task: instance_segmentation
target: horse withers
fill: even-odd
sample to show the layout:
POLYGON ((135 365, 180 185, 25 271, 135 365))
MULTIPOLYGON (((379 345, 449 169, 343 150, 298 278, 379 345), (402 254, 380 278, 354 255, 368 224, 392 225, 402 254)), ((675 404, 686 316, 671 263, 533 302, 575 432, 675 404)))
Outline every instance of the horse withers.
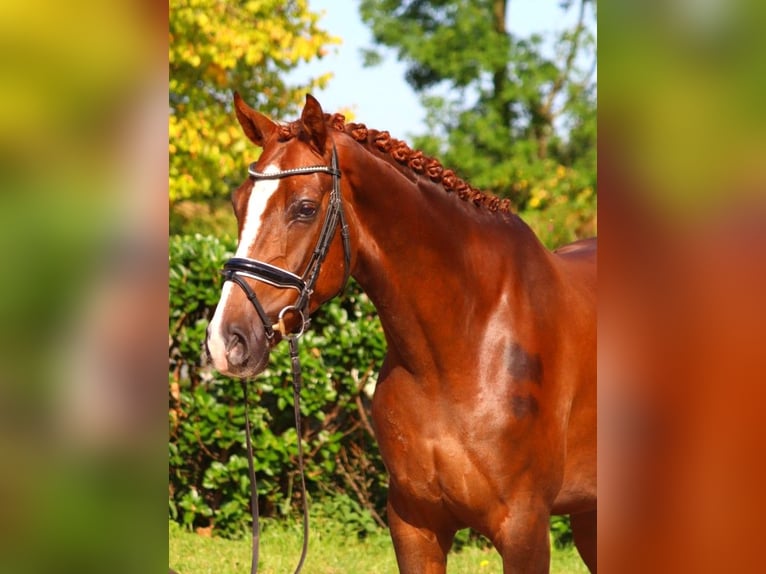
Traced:
POLYGON ((250 377, 265 369, 271 348, 282 338, 303 327, 310 313, 341 291, 350 273, 375 303, 388 345, 371 406, 376 436, 389 476, 388 521, 401 573, 443 573, 456 530, 469 527, 488 537, 502 556, 505 573, 548 573, 550 557, 549 518, 552 513, 570 515, 575 545, 592 573, 596 571, 596 240, 589 238, 550 252, 511 208, 510 201, 486 195, 458 178, 453 171, 385 133, 325 113, 310 95, 298 121, 280 125, 251 108, 235 93, 235 112, 244 132, 263 152, 232 199, 238 223, 239 241, 235 257, 226 264, 222 296, 209 326, 206 346, 215 368, 229 376, 250 377))

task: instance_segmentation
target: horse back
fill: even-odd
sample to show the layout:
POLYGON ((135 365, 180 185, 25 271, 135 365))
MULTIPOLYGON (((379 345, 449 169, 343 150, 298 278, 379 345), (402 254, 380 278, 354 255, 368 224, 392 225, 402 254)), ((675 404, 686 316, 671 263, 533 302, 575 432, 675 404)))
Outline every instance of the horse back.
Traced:
POLYGON ((597 260, 597 239, 595 237, 578 240, 555 249, 553 253, 565 269, 567 269, 574 274, 572 281, 579 283, 589 291, 595 292, 597 260))
POLYGON ((563 258, 569 260, 589 260, 595 262, 597 250, 597 237, 578 240, 555 249, 554 253, 563 258))

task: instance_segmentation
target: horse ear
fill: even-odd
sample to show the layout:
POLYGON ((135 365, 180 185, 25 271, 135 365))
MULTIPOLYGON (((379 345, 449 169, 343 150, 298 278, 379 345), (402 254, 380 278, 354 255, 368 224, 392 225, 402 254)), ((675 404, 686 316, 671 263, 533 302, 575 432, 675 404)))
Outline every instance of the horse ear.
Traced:
POLYGON ((320 104, 311 94, 306 94, 306 102, 301 117, 301 121, 311 141, 318 151, 322 154, 324 153, 327 134, 327 130, 324 118, 324 114, 320 104))
POLYGON ((277 130, 278 125, 267 117, 248 106, 235 90, 234 95, 234 105, 237 118, 246 135, 252 142, 258 146, 263 147, 264 143, 277 130))

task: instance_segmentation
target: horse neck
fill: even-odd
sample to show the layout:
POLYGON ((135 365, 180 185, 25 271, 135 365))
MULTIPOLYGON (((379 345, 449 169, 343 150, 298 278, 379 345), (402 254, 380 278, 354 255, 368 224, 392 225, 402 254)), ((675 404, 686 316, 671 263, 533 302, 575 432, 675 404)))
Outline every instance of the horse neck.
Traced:
POLYGON ((457 357, 447 341, 464 341, 467 354, 470 341, 480 343, 498 305, 508 305, 507 298, 531 293, 522 284, 529 275, 526 270, 531 264, 540 269, 549 267, 549 255, 525 223, 515 215, 492 213, 447 193, 441 185, 419 176, 353 142, 342 155, 352 152, 354 158, 341 162, 344 179, 353 194, 348 209, 355 233, 357 255, 352 273, 376 306, 392 353, 411 370, 447 371, 454 360, 465 362, 465 357, 457 357))

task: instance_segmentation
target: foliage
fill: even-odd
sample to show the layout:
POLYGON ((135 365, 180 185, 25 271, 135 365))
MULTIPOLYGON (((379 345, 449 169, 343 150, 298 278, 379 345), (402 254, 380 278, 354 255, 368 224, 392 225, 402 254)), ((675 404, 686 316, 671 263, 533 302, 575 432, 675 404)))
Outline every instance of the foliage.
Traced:
POLYGON ((309 10, 307 0, 284 2, 280 0, 241 0, 225 2, 221 0, 171 0, 169 30, 170 95, 169 142, 170 162, 170 200, 228 195, 233 185, 230 174, 240 175, 242 159, 246 154, 246 139, 232 119, 231 90, 236 89, 252 104, 275 117, 294 111, 306 92, 326 85, 329 74, 313 80, 306 86, 292 86, 285 83, 286 72, 303 62, 322 57, 328 46, 339 41, 318 27, 319 16, 309 10))
MULTIPOLYGON (((506 31, 507 0, 362 0, 359 8, 363 19, 371 28, 376 44, 395 49, 399 59, 408 63, 407 80, 420 95, 427 112, 428 135, 414 139, 415 147, 439 158, 473 185, 499 195, 512 198, 521 213, 532 212, 539 222, 551 226, 549 246, 595 232, 596 189, 596 91, 593 67, 583 68, 582 62, 589 59, 595 64, 595 38, 585 22, 588 8, 595 5, 589 0, 579 0, 577 25, 553 37, 555 58, 545 56, 543 35, 519 38, 506 31)), ((368 63, 373 64, 382 59, 378 51, 368 50, 368 63)), ((575 2, 561 2, 562 10, 571 10, 575 2)))
POLYGON ((567 515, 562 516, 551 516, 550 521, 550 527, 551 539, 554 546, 558 548, 563 548, 573 543, 570 521, 570 517, 567 515))
POLYGON ((553 248, 577 239, 596 235, 597 218, 596 207, 596 192, 590 181, 578 183, 584 176, 558 164, 550 173, 535 184, 532 190, 531 198, 520 215, 532 228, 547 247, 553 248))
POLYGON ((198 234, 219 237, 234 237, 237 233, 237 222, 230 202, 222 199, 210 199, 205 201, 189 200, 182 200, 175 203, 169 214, 169 235, 193 235, 198 234))
MULTIPOLYGON (((170 238, 170 396, 169 407, 170 441, 170 516, 189 528, 212 527, 220 534, 237 535, 249 521, 249 490, 244 431, 244 408, 240 384, 217 373, 209 366, 203 365, 200 356, 207 324, 217 302, 221 287, 219 269, 234 250, 234 243, 199 236, 170 238)), ((368 420, 369 393, 385 352, 384 337, 373 306, 355 284, 351 286, 344 297, 330 302, 312 320, 312 327, 301 340, 301 360, 306 375, 301 400, 307 483, 312 497, 336 497, 336 510, 347 522, 355 524, 359 536, 369 531, 372 519, 382 526, 386 478, 368 420)), ((289 362, 286 345, 280 345, 273 351, 269 369, 262 373, 250 393, 250 410, 261 510, 265 516, 281 516, 298 512, 297 461, 297 439, 293 425, 292 390, 288 380, 289 362)))

